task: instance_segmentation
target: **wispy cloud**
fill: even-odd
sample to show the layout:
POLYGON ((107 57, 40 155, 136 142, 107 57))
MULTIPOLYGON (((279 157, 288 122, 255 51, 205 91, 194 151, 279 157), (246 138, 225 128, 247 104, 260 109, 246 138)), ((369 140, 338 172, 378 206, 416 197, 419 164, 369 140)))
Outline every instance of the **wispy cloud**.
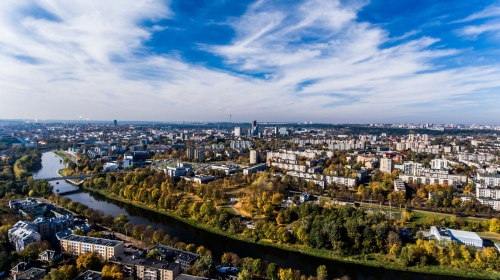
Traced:
POLYGON ((500 16, 500 3, 499 3, 492 5, 485 8, 485 9, 478 12, 472 14, 468 16, 463 19, 454 21, 453 23, 457 23, 470 22, 475 20, 488 18, 500 16))
MULTIPOLYGON (((358 13, 368 2, 357 1, 313 0, 292 4, 275 1, 259 1, 250 6, 242 16, 229 16, 224 23, 234 31, 234 36, 227 45, 193 44, 223 61, 220 67, 208 67, 201 63, 193 63, 178 50, 158 54, 154 46, 145 45, 156 33, 172 28, 159 20, 178 17, 165 1, 155 0, 141 1, 129 0, 103 1, 91 0, 74 2, 42 0, 36 1, 36 10, 32 1, 7 0, 0 2, 0 112, 0 118, 42 118, 75 119, 80 115, 93 119, 223 120, 233 111, 233 120, 242 121, 258 118, 277 121, 308 120, 329 122, 388 121, 421 116, 442 118, 442 109, 474 109, 483 105, 474 95, 480 93, 483 99, 494 96, 500 85, 500 67, 496 65, 449 67, 440 61, 462 54, 460 49, 438 47, 441 38, 410 30, 400 37, 389 37, 390 33, 381 26, 359 20, 358 13)), ((461 118, 476 117, 465 114, 456 115, 461 118)))
POLYGON ((500 30, 500 22, 488 22, 488 23, 477 25, 473 25, 467 26, 457 31, 460 35, 469 37, 469 38, 473 39, 477 38, 478 35, 485 33, 498 33, 500 30))

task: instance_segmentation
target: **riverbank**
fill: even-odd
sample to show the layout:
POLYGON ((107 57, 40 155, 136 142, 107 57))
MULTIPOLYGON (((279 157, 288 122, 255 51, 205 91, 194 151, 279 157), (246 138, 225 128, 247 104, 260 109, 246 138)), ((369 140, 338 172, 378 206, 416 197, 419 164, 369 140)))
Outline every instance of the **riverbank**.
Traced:
POLYGON ((66 162, 72 161, 72 157, 65 153, 65 152, 58 150, 53 150, 55 151, 51 151, 55 154, 61 158, 62 158, 63 162, 64 163, 68 163, 66 162))
POLYGON ((105 191, 99 190, 87 189, 100 194, 110 199, 118 201, 174 218, 175 219, 194 227, 219 235, 233 239, 246 242, 252 244, 258 244, 264 246, 277 248, 288 251, 318 257, 325 259, 341 262, 393 270, 440 275, 456 276, 472 278, 493 279, 500 277, 500 273, 492 271, 481 271, 466 269, 462 269, 444 266, 405 267, 398 263, 398 260, 386 255, 374 254, 350 256, 345 257, 333 255, 331 251, 324 249, 316 249, 307 247, 300 245, 287 245, 274 243, 263 240, 256 242, 241 235, 231 235, 224 231, 206 225, 190 219, 180 217, 171 212, 146 205, 137 203, 133 203, 122 198, 111 195, 105 191))

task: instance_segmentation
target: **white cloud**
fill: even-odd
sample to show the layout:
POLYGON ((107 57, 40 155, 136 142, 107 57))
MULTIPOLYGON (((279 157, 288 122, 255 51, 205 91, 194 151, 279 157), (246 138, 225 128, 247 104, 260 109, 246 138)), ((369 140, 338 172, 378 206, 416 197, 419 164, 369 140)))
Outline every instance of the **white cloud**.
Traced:
POLYGON ((454 21, 453 23, 458 23, 474 21, 474 20, 487 18, 500 16, 500 8, 499 4, 495 4, 487 7, 483 10, 472 14, 461 20, 454 21))
MULTIPOLYGON (((203 45, 203 49, 223 57, 230 68, 246 73, 266 73, 266 79, 190 64, 175 55, 151 55, 143 45, 155 32, 169 27, 156 25, 145 27, 141 23, 175 16, 164 1, 143 0, 97 1, 38 1, 37 5, 54 16, 55 20, 29 12, 32 1, 0 1, 0 112, 0 118, 76 119, 81 115, 89 119, 163 120, 225 120, 231 111, 234 121, 247 121, 251 119, 274 121, 306 120, 332 122, 398 121, 390 118, 418 118, 423 112, 439 118, 441 105, 456 108, 480 106, 482 102, 471 97, 477 92, 484 93, 500 85, 500 70, 496 65, 445 69, 435 64, 436 59, 458 54, 460 50, 431 48, 439 39, 422 36, 409 41, 401 42, 390 48, 381 48, 382 43, 395 42, 381 27, 358 21, 357 14, 365 3, 322 0, 307 1, 295 7, 281 7, 270 1, 260 1, 249 8, 243 16, 227 20, 237 35, 230 44, 222 46, 203 45)), ((418 34, 410 31, 401 40, 418 34)), ((469 116, 462 114, 463 121, 469 116)))
POLYGON ((474 25, 464 27, 458 31, 459 34, 464 36, 468 36, 472 38, 476 38, 478 34, 479 35, 488 32, 492 32, 496 33, 496 32, 500 31, 500 22, 493 23, 489 22, 491 23, 487 23, 473 26, 474 25))

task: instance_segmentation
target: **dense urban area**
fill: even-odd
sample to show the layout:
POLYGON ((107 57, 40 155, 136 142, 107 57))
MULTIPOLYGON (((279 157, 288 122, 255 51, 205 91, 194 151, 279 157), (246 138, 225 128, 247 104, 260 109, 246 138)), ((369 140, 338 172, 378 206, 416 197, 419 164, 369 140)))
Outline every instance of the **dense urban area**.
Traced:
POLYGON ((340 275, 321 263, 317 263, 313 273, 306 274, 293 267, 280 266, 263 258, 254 258, 229 251, 214 256, 210 244, 187 244, 181 236, 168 235, 163 229, 144 224, 133 224, 125 213, 113 216, 66 197, 67 193, 90 192, 177 219, 185 223, 225 237, 336 261, 357 264, 364 270, 373 267, 430 274, 489 279, 500 279, 500 153, 500 127, 479 125, 391 124, 343 125, 300 123, 134 123, 115 122, 52 122, 0 121, 0 277, 15 279, 139 279, 185 280, 196 279, 260 279, 301 280, 350 279, 350 275, 340 275), (35 176, 44 165, 42 158, 47 155, 59 158, 64 167, 48 177, 35 176), (59 191, 59 180, 66 180, 77 187, 69 192, 59 191))

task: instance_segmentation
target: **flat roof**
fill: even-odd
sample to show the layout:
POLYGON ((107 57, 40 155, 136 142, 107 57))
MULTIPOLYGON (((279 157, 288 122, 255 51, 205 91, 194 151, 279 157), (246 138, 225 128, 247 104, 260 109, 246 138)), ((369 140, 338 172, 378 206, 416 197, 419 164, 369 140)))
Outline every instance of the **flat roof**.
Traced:
POLYGON ((89 244, 100 245, 105 246, 114 247, 120 244, 123 244, 123 241, 105 239, 101 238, 97 238, 84 236, 76 235, 72 234, 67 236, 61 237, 61 240, 65 240, 79 242, 89 244))
POLYGON ((157 260, 141 258, 138 258, 134 256, 114 256, 108 260, 111 262, 115 262, 128 265, 140 265, 149 267, 153 267, 159 269, 169 270, 173 271, 176 267, 180 266, 180 264, 163 260, 157 260))
POLYGON ((460 230, 448 229, 449 233, 454 237, 458 239, 466 238, 467 239, 473 239, 478 241, 482 241, 482 239, 474 232, 464 231, 460 230))

